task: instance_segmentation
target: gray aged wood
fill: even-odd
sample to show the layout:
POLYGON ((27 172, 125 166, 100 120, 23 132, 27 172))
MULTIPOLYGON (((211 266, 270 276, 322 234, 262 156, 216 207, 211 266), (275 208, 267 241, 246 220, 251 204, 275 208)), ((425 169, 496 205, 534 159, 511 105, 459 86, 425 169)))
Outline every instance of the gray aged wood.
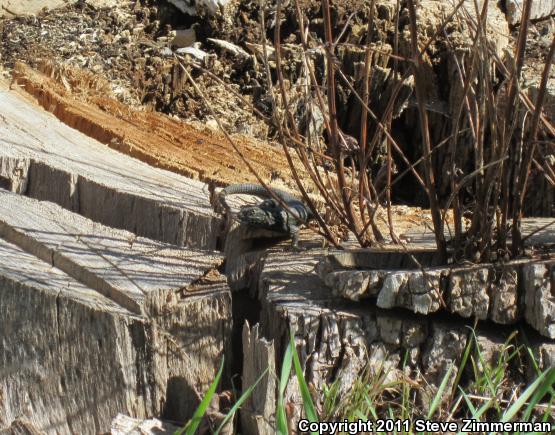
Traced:
POLYGON ((99 294, 89 289, 63 273, 12 245, 0 240, 0 253, 2 260, 0 279, 0 311, 2 315, 0 358, 1 375, 0 380, 0 426, 7 425, 23 415, 43 433, 93 433, 107 427, 114 411, 119 409, 142 414, 155 410, 155 390, 148 380, 149 370, 148 365, 153 355, 145 339, 150 332, 144 320, 99 294), (137 394, 143 388, 143 394, 137 394))
POLYGON ((523 267, 522 278, 522 286, 524 290, 525 314, 526 321, 542 334, 551 338, 555 338, 555 302, 554 298, 555 284, 555 260, 548 262, 541 262, 529 264, 523 267))
POLYGON ((384 309, 404 308, 425 315, 446 310, 465 318, 488 319, 500 324, 512 324, 524 317, 527 322, 543 335, 555 339, 555 306, 551 300, 552 286, 551 276, 555 271, 555 260, 523 259, 506 263, 502 265, 488 264, 463 267, 459 266, 427 267, 423 260, 433 261, 434 257, 425 252, 414 253, 425 269, 416 268, 415 264, 402 259, 409 254, 365 253, 356 251, 332 253, 321 260, 316 268, 318 274, 334 295, 355 301, 370 298, 376 301, 377 306, 384 309), (391 258, 394 262, 388 267, 387 263, 391 258))
MULTIPOLYGON (((325 383, 337 381, 340 395, 345 398, 350 392, 354 381, 367 369, 370 376, 385 374, 387 382, 393 382, 405 376, 402 362, 408 353, 406 370, 421 375, 417 380, 427 387, 419 390, 419 400, 425 410, 443 378, 451 368, 454 380, 460 359, 471 336, 470 330, 462 317, 446 317, 416 315, 401 309, 380 309, 373 304, 350 301, 335 295, 318 276, 316 267, 327 252, 315 249, 305 253, 280 252, 281 245, 271 250, 247 270, 248 279, 243 282, 256 283, 250 290, 261 303, 260 327, 257 334, 275 345, 276 364, 278 368, 289 342, 289 329, 294 331, 296 347, 307 382, 319 391, 325 383)), ((485 364, 495 365, 505 341, 515 328, 510 326, 497 326, 493 328, 484 323, 477 330, 476 335, 485 364)), ((555 363, 554 342, 536 335, 532 347, 539 356, 538 363, 543 370, 555 363)), ((302 401, 296 380, 292 378, 286 389, 285 400, 293 404, 293 414, 289 420, 292 428, 302 415, 302 401)), ((251 367, 253 357, 250 352, 245 352, 244 368, 251 367)), ((258 357, 261 361, 266 358, 267 350, 263 346, 258 357)), ((253 370, 250 380, 260 371, 253 370)), ((534 373, 529 373, 530 379, 534 379, 534 373)), ((248 334, 244 339, 250 343, 248 334)))
POLYGON ((221 264, 223 260, 220 254, 187 249, 179 249, 167 244, 146 239, 122 230, 111 229, 68 211, 52 203, 43 202, 0 190, 0 236, 47 262, 56 266, 78 280, 138 314, 148 313, 175 297, 176 291, 187 287, 209 270, 221 264))
POLYGON ((103 224, 133 232, 138 235, 177 245, 208 249, 215 249, 217 241, 217 231, 220 221, 210 207, 208 189, 205 184, 156 168, 117 152, 65 125, 51 115, 14 92, 0 90, 0 104, 2 115, 0 125, 0 187, 38 199, 51 201, 103 224))
POLYGON ((0 429, 0 435, 41 435, 40 431, 36 429, 36 427, 25 418, 21 418, 13 421, 9 428, 0 429))
POLYGON ((122 230, 113 230, 71 213, 52 203, 44 203, 2 190, 0 194, 0 299, 0 427, 8 427, 17 418, 24 416, 43 433, 96 433, 108 430, 113 418, 119 411, 140 418, 164 413, 174 419, 184 419, 191 416, 198 403, 195 388, 202 394, 213 379, 230 336, 231 320, 231 296, 224 278, 214 268, 222 262, 220 255, 180 249, 134 236, 122 230))
POLYGON ((243 342, 243 374, 242 378, 243 390, 255 384, 267 368, 267 374, 261 379, 251 395, 243 405, 241 409, 241 418, 242 428, 245 434, 273 435, 275 433, 276 385, 275 353, 273 343, 265 339, 259 335, 259 325, 254 325, 251 329, 248 322, 244 323, 242 336, 243 342))
POLYGON ((154 418, 145 420, 135 419, 122 414, 118 414, 112 423, 111 431, 111 435, 172 435, 180 428, 172 424, 154 418))
MULTIPOLYGON (((531 20, 536 20, 548 17, 555 14, 555 0, 533 0, 531 10, 531 20)), ((522 10, 524 2, 523 0, 505 0, 505 6, 508 22, 512 25, 519 24, 522 18, 522 10)))

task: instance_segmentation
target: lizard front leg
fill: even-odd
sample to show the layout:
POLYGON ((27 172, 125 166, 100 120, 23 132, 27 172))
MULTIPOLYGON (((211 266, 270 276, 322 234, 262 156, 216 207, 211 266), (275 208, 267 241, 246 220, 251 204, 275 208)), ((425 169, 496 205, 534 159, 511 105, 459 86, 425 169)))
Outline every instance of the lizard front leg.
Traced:
POLYGON ((300 252, 305 250, 305 248, 300 247, 299 244, 299 237, 300 227, 295 225, 291 226, 290 227, 290 233, 292 242, 291 244, 291 248, 293 251, 300 252))

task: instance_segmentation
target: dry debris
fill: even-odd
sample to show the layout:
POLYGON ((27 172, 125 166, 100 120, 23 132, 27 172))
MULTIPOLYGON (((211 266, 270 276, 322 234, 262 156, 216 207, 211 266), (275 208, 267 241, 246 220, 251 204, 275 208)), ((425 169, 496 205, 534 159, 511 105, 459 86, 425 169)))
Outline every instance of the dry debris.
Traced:
MULTIPOLYGON (((46 60, 87 70, 104 79, 111 94, 127 105, 142 110, 155 110, 212 130, 218 129, 218 125, 207 105, 209 103, 216 116, 230 133, 241 133, 261 140, 274 140, 276 133, 274 126, 266 121, 275 113, 266 80, 263 43, 265 39, 270 73, 275 76, 275 58, 271 44, 275 27, 276 7, 275 2, 265 3, 263 12, 258 1, 217 0, 196 2, 183 0, 143 0, 123 1, 112 7, 99 7, 83 0, 58 9, 0 21, 0 63, 9 70, 17 60, 36 67, 46 60), (196 91, 188 76, 189 74, 202 94, 196 91), (261 31, 262 11, 266 27, 261 31)), ((454 22, 445 27, 445 32, 426 51, 426 67, 430 77, 426 95, 433 138, 444 130, 461 91, 447 53, 455 51, 462 59, 472 42, 465 24, 454 22)), ((410 54, 407 10, 402 3, 398 14, 396 0, 379 0, 372 28, 375 69, 370 87, 370 107, 380 114, 390 98, 386 91, 401 77, 391 69, 391 54, 397 44, 400 55, 410 54)), ((302 134, 310 138, 322 137, 323 116, 318 107, 306 99, 307 79, 294 2, 284 2, 281 25, 284 75, 291 108, 302 134)), ((368 25, 370 0, 346 0, 332 4, 334 33, 338 38, 337 61, 356 89, 361 87, 365 53, 364 46, 368 25)), ((401 103, 395 110, 395 138, 409 159, 414 158, 418 117, 412 94, 413 82, 410 76, 403 84, 401 103)), ((301 4, 310 36, 308 50, 320 80, 325 70, 320 0, 303 0, 301 4)), ((337 89, 340 123, 346 134, 356 137, 359 129, 360 107, 351 89, 341 82, 337 89)), ((492 30, 489 36, 499 55, 510 53, 514 45, 503 10, 491 2, 487 16, 492 30)), ((431 36, 449 11, 448 2, 422 0, 418 18, 422 36, 431 36)), ((551 21, 544 21, 533 30, 529 49, 540 65, 546 53, 553 29, 551 21)), ((402 202, 422 205, 426 202, 410 175, 395 187, 394 196, 402 202)), ((531 202, 529 211, 536 214, 552 214, 553 189, 542 180, 537 200, 531 202)), ((525 68, 525 74, 537 79, 541 72, 532 63, 525 68)), ((555 87, 546 106, 555 113, 555 87)), ((449 188, 440 178, 437 185, 441 195, 445 195, 449 188)), ((383 151, 379 146, 375 167, 379 169, 383 151)), ((437 159, 437 173, 441 174, 442 160, 437 159)), ((474 3, 466 2, 471 15, 474 3)))

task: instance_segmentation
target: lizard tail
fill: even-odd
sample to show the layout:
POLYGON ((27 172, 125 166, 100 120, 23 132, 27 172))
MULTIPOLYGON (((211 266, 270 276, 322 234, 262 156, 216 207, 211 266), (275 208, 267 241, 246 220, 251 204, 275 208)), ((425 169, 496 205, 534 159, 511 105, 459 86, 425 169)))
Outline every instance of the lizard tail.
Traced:
MULTIPOLYGON (((228 186, 221 191, 220 196, 224 196, 234 194, 247 194, 264 198, 270 198, 271 196, 266 189, 262 186, 257 184, 246 183, 244 184, 236 184, 228 186)), ((300 200, 295 196, 290 194, 280 189, 270 188, 271 191, 282 200, 286 202, 291 201, 300 200)))

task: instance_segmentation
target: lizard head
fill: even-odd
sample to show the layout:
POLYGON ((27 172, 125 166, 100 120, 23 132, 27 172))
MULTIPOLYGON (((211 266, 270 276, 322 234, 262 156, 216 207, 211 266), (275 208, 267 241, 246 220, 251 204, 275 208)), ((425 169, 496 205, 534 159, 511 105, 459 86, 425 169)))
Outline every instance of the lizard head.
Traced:
POLYGON ((272 199, 268 199, 256 205, 246 205, 241 207, 238 216, 240 222, 253 228, 258 228, 276 230, 283 228, 284 220, 282 213, 282 209, 276 201, 272 199))

